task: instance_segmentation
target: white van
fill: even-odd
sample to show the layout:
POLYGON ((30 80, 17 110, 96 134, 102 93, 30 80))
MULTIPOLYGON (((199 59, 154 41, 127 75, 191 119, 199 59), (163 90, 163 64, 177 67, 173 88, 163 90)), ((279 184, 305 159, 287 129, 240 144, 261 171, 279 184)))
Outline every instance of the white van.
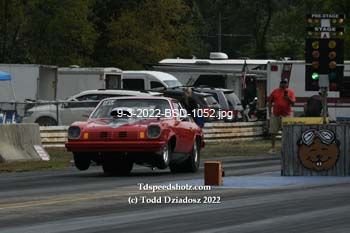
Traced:
POLYGON ((148 90, 160 88, 167 88, 183 86, 173 75, 164 72, 154 71, 140 70, 142 71, 123 71, 122 80, 122 87, 123 89, 132 90, 148 90))

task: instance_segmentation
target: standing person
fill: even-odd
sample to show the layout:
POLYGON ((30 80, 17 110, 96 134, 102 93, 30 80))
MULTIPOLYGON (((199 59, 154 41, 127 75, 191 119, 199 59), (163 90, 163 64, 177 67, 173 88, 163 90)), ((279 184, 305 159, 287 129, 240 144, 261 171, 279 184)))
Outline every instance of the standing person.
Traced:
POLYGON ((321 92, 320 91, 318 95, 314 95, 308 98, 308 99, 305 105, 304 106, 304 113, 305 117, 320 117, 323 109, 322 102, 321 92))
POLYGON ((204 120, 202 117, 198 117, 197 114, 199 113, 195 113, 196 109, 198 109, 198 106, 192 96, 192 89, 189 87, 184 89, 184 95, 181 101, 188 114, 192 115, 193 118, 197 124, 197 125, 201 127, 201 128, 204 127, 204 120))
POLYGON ((270 95, 268 101, 268 107, 270 119, 270 126, 271 142, 272 146, 268 153, 272 154, 276 153, 275 144, 276 136, 278 132, 281 128, 282 117, 292 116, 292 111, 291 107, 295 102, 295 95, 293 90, 288 88, 288 79, 282 79, 279 87, 273 90, 270 95))

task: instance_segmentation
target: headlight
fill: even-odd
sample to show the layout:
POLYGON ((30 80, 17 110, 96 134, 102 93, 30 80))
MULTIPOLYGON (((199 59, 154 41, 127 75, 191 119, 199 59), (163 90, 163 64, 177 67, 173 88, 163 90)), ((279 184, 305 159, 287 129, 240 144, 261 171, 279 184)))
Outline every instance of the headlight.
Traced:
POLYGON ((161 129, 160 126, 156 125, 150 125, 149 127, 148 125, 147 133, 147 137, 150 138, 157 138, 159 137, 161 133, 161 129))
POLYGON ((80 136, 81 131, 80 127, 76 126, 71 126, 70 128, 69 126, 68 133, 68 138, 71 139, 78 139, 80 136))

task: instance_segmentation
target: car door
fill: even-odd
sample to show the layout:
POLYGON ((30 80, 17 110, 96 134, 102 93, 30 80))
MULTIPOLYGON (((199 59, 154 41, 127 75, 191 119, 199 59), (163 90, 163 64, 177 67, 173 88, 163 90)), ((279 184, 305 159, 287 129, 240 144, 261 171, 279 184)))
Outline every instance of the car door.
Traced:
MULTIPOLYGON (((180 117, 179 116, 175 118, 176 122, 174 128, 174 133, 175 131, 177 141, 175 151, 178 152, 186 153, 191 151, 195 134, 196 127, 192 120, 191 120, 189 116, 186 116, 180 117)), ((171 101, 175 111, 176 112, 183 112, 186 110, 177 102, 179 101, 171 101)))

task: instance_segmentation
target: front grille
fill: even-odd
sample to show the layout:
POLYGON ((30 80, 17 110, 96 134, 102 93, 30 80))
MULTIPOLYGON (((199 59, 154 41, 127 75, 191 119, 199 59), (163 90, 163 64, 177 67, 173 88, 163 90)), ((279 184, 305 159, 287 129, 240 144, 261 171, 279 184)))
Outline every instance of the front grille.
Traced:
POLYGON ((107 132, 100 132, 100 138, 102 139, 106 139, 110 138, 110 134, 107 132))
POLYGON ((121 138, 126 138, 127 136, 127 132, 126 131, 122 131, 118 133, 118 137, 121 138))

